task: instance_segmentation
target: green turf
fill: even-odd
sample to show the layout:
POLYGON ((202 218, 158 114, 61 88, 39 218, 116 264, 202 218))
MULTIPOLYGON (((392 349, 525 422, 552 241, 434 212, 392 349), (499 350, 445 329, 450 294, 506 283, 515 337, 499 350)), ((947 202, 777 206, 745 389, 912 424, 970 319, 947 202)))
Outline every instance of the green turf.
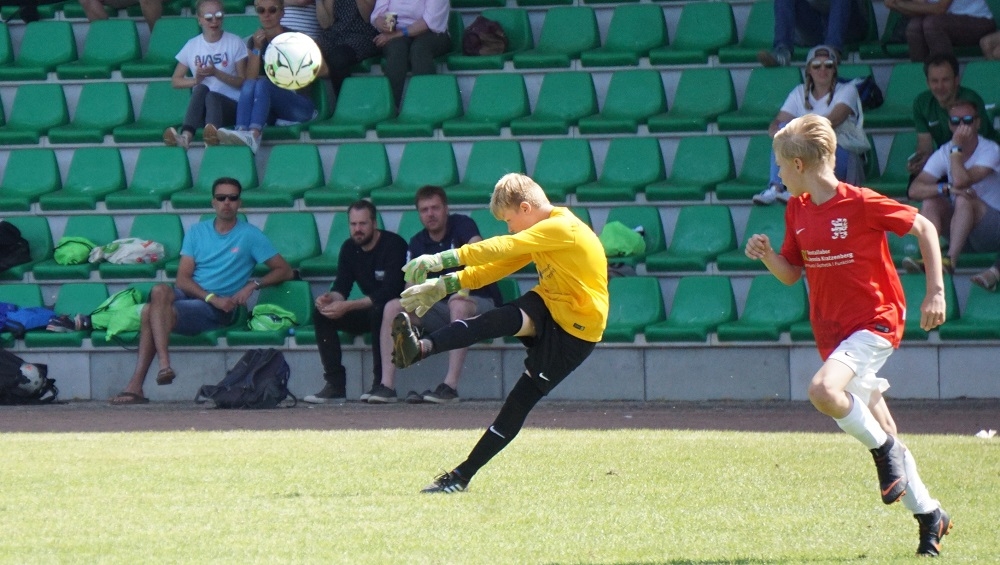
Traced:
MULTIPOLYGON (((916 546, 917 524, 901 504, 885 507, 879 502, 871 457, 856 441, 843 434, 779 434, 667 431, 559 431, 528 429, 474 479, 468 492, 452 495, 418 495, 438 470, 458 463, 480 434, 474 431, 238 432, 0 434, 4 478, 0 483, 0 561, 14 563, 630 563, 885 562, 910 560, 916 546)), ((988 560, 1000 555, 1000 451, 996 442, 953 436, 903 436, 919 461, 923 478, 953 516, 956 526, 943 545, 950 561, 988 560)))

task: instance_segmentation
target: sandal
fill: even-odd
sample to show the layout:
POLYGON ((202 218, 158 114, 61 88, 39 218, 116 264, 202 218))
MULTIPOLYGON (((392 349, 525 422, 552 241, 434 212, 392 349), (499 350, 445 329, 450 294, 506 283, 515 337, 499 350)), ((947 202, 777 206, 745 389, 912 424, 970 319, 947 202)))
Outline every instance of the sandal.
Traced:
POLYGON ((172 383, 176 376, 175 372, 169 367, 159 370, 156 379, 156 383, 159 385, 168 385, 172 383))
POLYGON ((971 277, 971 282, 976 285, 990 292, 995 292, 1000 281, 1000 272, 995 265, 982 272, 971 277))
POLYGON ((145 404, 149 403, 149 399, 139 394, 123 391, 109 400, 109 404, 114 406, 135 405, 145 404))

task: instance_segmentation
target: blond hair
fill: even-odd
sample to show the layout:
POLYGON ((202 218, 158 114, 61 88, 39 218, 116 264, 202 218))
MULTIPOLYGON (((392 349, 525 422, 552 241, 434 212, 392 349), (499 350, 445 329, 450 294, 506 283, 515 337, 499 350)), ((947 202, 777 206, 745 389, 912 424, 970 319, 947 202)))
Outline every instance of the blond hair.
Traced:
POLYGON ((837 144, 836 135, 829 120, 825 117, 814 114, 808 114, 792 120, 775 135, 772 146, 775 154, 786 160, 801 159, 806 169, 825 162, 832 168, 835 163, 835 155, 837 144))
POLYGON ((500 219, 503 212, 510 209, 516 209, 522 202, 526 202, 534 208, 551 205, 542 188, 532 179, 524 174, 516 173, 507 173, 497 183, 491 198, 490 210, 494 217, 500 219))

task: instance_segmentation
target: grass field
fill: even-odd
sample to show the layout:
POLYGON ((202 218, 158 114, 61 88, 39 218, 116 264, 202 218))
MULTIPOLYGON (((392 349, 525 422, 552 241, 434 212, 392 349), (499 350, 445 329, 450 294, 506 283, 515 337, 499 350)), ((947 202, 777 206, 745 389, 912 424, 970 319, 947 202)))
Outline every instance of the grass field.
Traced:
MULTIPOLYGON (((901 504, 885 507, 879 502, 871 457, 856 441, 843 434, 780 434, 643 430, 567 431, 528 429, 474 479, 468 492, 451 495, 418 495, 439 469, 459 463, 477 438, 479 431, 230 432, 23 434, 0 434, 4 473, 0 486, 0 561, 12 563, 207 563, 757 563, 888 562, 912 560, 917 543, 917 523, 901 504)), ((919 462, 923 478, 953 517, 956 528, 945 540, 943 556, 950 561, 996 560, 1000 554, 1000 452, 998 444, 970 437, 913 435, 904 437, 919 462)))

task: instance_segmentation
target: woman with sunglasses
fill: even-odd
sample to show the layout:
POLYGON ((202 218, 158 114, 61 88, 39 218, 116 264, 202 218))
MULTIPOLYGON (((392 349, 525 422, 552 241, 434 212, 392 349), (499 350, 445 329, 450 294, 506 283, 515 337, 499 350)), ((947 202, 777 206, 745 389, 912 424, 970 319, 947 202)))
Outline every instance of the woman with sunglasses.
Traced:
POLYGON ((262 131, 265 125, 273 124, 278 120, 295 123, 308 121, 317 115, 315 104, 307 94, 312 88, 294 91, 281 88, 273 84, 265 75, 263 69, 263 54, 272 40, 283 32, 291 31, 280 24, 283 13, 283 0, 256 0, 255 7, 261 26, 246 42, 249 53, 246 77, 241 88, 236 114, 235 129, 219 128, 211 124, 205 126, 204 136, 206 145, 247 145, 255 155, 262 139, 262 131))
POLYGON ((350 74, 355 65, 364 60, 378 55, 380 50, 373 42, 378 32, 368 21, 375 4, 375 0, 317 0, 316 8, 317 18, 322 29, 318 43, 323 54, 334 94, 338 96, 343 82, 350 74))
MULTIPOLYGON (((859 96, 856 87, 850 83, 842 83, 837 80, 838 58, 836 50, 829 46, 821 45, 809 50, 805 72, 805 83, 792 90, 775 119, 770 124, 768 132, 772 138, 787 123, 793 119, 808 114, 818 114, 829 119, 837 134, 838 142, 836 157, 835 173, 838 180, 857 186, 864 180, 862 154, 870 148, 863 130, 863 115, 859 96)), ((789 195, 778 174, 778 166, 772 151, 769 186, 753 197, 754 204, 767 205, 776 201, 787 202, 789 195)))
POLYGON ((195 10, 202 33, 188 41, 176 56, 177 62, 172 78, 173 87, 179 89, 192 88, 191 96, 180 133, 172 127, 166 129, 163 136, 165 144, 188 149, 196 130, 209 124, 218 127, 235 124, 237 104, 246 71, 247 49, 239 36, 222 30, 223 8, 221 0, 198 0, 195 10))

